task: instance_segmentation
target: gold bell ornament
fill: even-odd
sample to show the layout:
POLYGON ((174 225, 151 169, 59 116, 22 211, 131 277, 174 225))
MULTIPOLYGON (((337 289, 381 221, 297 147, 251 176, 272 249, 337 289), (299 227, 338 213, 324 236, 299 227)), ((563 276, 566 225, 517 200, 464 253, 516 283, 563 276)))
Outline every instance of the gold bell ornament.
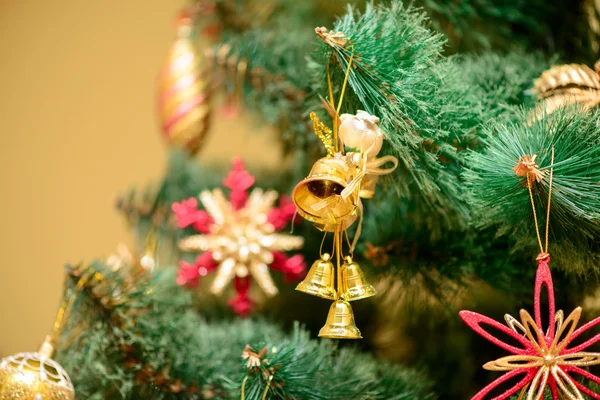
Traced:
POLYGON ((367 281, 363 272, 359 265, 353 261, 351 256, 347 256, 342 267, 342 276, 343 292, 341 296, 345 301, 354 301, 370 297, 376 294, 375 288, 367 281))
MULTIPOLYGON (((352 259, 351 255, 359 237, 362 221, 362 209, 361 198, 370 198, 374 196, 378 176, 393 173, 399 161, 393 156, 377 157, 382 147, 384 136, 377 124, 380 118, 360 110, 356 115, 344 114, 338 118, 345 84, 336 110, 332 97, 326 107, 333 117, 334 124, 333 130, 323 124, 314 113, 310 113, 315 133, 323 143, 328 155, 318 160, 313 166, 308 176, 296 185, 292 194, 292 198, 300 215, 321 231, 334 233, 334 253, 336 260, 335 265, 329 260, 333 257, 326 253, 321 255, 321 259, 315 262, 304 280, 297 286, 296 290, 335 301, 330 308, 326 323, 319 333, 319 337, 342 339, 358 339, 363 337, 356 326, 350 302, 376 295, 374 287, 368 283, 360 267, 352 259), (352 245, 349 240, 347 230, 359 217, 360 219, 352 245), (350 256, 344 256, 342 243, 344 236, 349 244, 350 256), (389 162, 393 163, 392 167, 386 169, 380 167, 389 162), (346 260, 341 266, 341 259, 346 260)), ((345 79, 351 70, 351 57, 345 79)))
POLYGON ((326 323, 319 332, 319 337, 342 339, 360 339, 362 338, 360 330, 356 327, 353 312, 349 302, 342 300, 336 300, 330 308, 326 323))
POLYGON ((357 209, 359 201, 358 191, 352 191, 345 197, 343 193, 356 174, 356 167, 348 163, 346 159, 337 154, 319 159, 313 166, 309 175, 295 187, 292 196, 297 207, 298 214, 315 224, 319 230, 333 232, 337 226, 341 225, 345 228, 349 227, 357 218, 357 209))
POLYGON ((296 290, 319 297, 332 300, 336 300, 335 279, 335 271, 334 266, 330 260, 330 255, 326 253, 322 255, 320 260, 315 261, 304 279, 296 288, 296 290))

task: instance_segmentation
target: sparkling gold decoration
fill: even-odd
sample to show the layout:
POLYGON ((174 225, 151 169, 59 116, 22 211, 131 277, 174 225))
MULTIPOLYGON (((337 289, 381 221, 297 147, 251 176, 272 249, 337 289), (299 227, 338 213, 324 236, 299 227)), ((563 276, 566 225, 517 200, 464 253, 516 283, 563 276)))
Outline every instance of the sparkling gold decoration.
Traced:
POLYGON ((316 296, 332 300, 335 300, 336 296, 335 284, 335 270, 334 266, 330 260, 330 255, 326 253, 322 255, 320 260, 315 261, 305 278, 295 289, 299 291, 316 296))
POLYGON ((352 260, 352 256, 347 256, 344 264, 342 267, 342 282, 343 294, 340 296, 347 301, 354 301, 374 296, 377 293, 374 287, 367 281, 363 272, 358 264, 352 260))
POLYGON ((361 339, 362 337, 360 331, 356 326, 352 309, 349 303, 343 300, 336 300, 330 308, 325 326, 319 331, 318 337, 342 339, 361 339))
POLYGON ((570 104, 579 104, 588 109, 596 107, 600 104, 600 62, 597 62, 594 70, 585 65, 579 64, 572 64, 555 66, 544 72, 534 83, 534 91, 541 101, 534 113, 534 118, 538 119, 544 114, 550 114, 560 107, 570 104))
POLYGON ((38 352, 20 353, 0 360, 0 400, 75 400, 75 395, 73 386, 67 373, 57 362, 51 359, 54 349, 48 337, 38 352))
POLYGON ((314 130, 316 135, 317 135, 324 145, 327 152, 329 156, 333 156, 335 153, 335 148, 333 143, 333 139, 331 129, 324 125, 318 118, 314 112, 312 112, 308 115, 313 123, 314 130))
POLYGON ((259 188, 254 188, 250 194, 245 206, 239 209, 234 209, 221 190, 203 191, 199 197, 210 217, 214 220, 214 224, 210 227, 210 233, 189 236, 178 243, 182 251, 211 252, 214 260, 219 264, 216 276, 211 286, 211 293, 219 295, 224 289, 235 277, 244 278, 250 275, 255 279, 262 290, 269 296, 276 296, 278 290, 268 270, 268 265, 273 263, 273 251, 288 251, 302 248, 303 238, 286 234, 276 233, 274 227, 267 219, 267 212, 273 207, 278 195, 275 191, 264 191, 259 188))
POLYGON ((537 155, 535 153, 533 156, 527 155, 522 156, 518 161, 517 159, 517 165, 513 169, 516 175, 520 177, 527 177, 528 184, 533 181, 537 182, 541 182, 544 176, 545 172, 538 169, 539 167, 536 163, 536 159, 537 155))

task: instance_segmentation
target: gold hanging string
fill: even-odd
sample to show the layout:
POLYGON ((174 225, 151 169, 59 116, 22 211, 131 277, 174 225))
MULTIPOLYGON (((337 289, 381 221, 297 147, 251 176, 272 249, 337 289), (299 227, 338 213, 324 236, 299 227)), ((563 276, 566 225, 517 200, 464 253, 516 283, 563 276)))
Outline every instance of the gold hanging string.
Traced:
POLYGON ((349 238, 348 229, 344 230, 344 234, 346 242, 349 248, 350 256, 351 257, 353 258, 354 256, 353 251, 354 253, 354 248, 351 243, 349 238))
MULTIPOLYGON (((332 112, 335 112, 335 102, 333 92, 333 88, 331 79, 330 66, 333 60, 333 53, 327 64, 327 68, 326 68, 328 87, 329 97, 329 101, 332 112)), ((336 112, 333 116, 333 124, 334 146, 334 151, 337 152, 339 151, 338 140, 338 116, 336 112)))
MULTIPOLYGON (((82 276, 77 283, 69 297, 63 300, 59 309, 56 319, 54 323, 52 335, 52 340, 57 340, 63 325, 65 315, 70 309, 73 305, 75 301, 77 293, 83 288, 94 274, 92 270, 91 273, 82 276)), ((89 268, 86 264, 84 274, 89 272, 89 268)))
POLYGON ((549 227, 550 217, 551 201, 551 197, 553 181, 553 177, 554 155, 554 146, 552 146, 551 153, 552 151, 551 160, 551 166, 549 182, 549 190, 547 210, 546 222, 545 243, 546 253, 548 252, 549 242, 549 227))
POLYGON ((545 247, 543 245, 538 223, 536 209, 532 189, 532 179, 530 174, 527 175, 527 186, 532 207, 534 219, 536 234, 538 242, 542 255, 547 255, 549 246, 549 231, 551 202, 552 186, 553 178, 554 156, 554 146, 552 146, 551 153, 551 165, 549 181, 549 189, 547 205, 546 221, 545 232, 545 247))
POLYGON ((337 292, 337 296, 341 295, 342 291, 341 278, 341 262, 340 264, 341 256, 341 226, 337 225, 335 229, 334 238, 336 249, 336 258, 337 286, 336 284, 337 292))
POLYGON ((339 114, 344 96, 345 91, 349 77, 352 66, 353 59, 354 53, 354 46, 352 42, 351 45, 351 54, 348 63, 347 69, 345 75, 344 81, 340 95, 340 97, 337 108, 336 109, 336 113, 339 117, 339 114))
POLYGON ((241 400, 245 400, 245 387, 248 377, 248 375, 246 375, 243 380, 241 390, 241 400))
POLYGON ((338 225, 333 224, 331 225, 334 225, 334 232, 332 248, 331 258, 330 259, 332 263, 334 258, 336 256, 337 248, 337 243, 336 239, 337 235, 337 229, 338 225))
POLYGON ((273 375, 270 375, 268 379, 267 385, 266 386, 261 400, 265 400, 267 396, 268 392, 270 388, 271 382, 273 378, 273 375))
MULTIPOLYGON (((273 380, 273 375, 269 375, 268 381, 262 396, 261 400, 265 400, 267 397, 268 392, 270 388, 272 380, 273 380)), ((241 400, 245 400, 245 386, 248 379, 248 375, 246 375, 243 380, 241 390, 241 400)))
POLYGON ((323 253, 322 249, 327 235, 327 232, 324 232, 323 238, 321 242, 320 249, 319 253, 321 258, 323 257, 323 253))
POLYGON ((352 65, 354 54, 354 45, 355 44, 351 43, 351 54, 349 59, 347 68, 345 74, 344 81, 340 95, 337 107, 335 105, 335 99, 334 101, 332 82, 331 80, 330 65, 334 57, 333 53, 328 63, 326 69, 327 75, 328 89, 330 100, 330 105, 335 114, 333 117, 333 128, 335 151, 339 152, 340 150, 338 132, 339 114, 343 100, 352 65))
POLYGON ((541 240, 541 236, 539 230, 537 219, 535 204, 533 197, 531 186, 531 180, 528 174, 527 179, 527 186, 529 193, 531 203, 532 207, 535 226, 536 234, 541 253, 544 253, 544 248, 541 240))
POLYGON ((359 214, 359 219, 352 243, 350 246, 350 251, 353 253, 362 232, 362 228, 364 216, 364 212, 362 203, 359 198, 358 202, 359 200, 357 207, 357 211, 359 214))

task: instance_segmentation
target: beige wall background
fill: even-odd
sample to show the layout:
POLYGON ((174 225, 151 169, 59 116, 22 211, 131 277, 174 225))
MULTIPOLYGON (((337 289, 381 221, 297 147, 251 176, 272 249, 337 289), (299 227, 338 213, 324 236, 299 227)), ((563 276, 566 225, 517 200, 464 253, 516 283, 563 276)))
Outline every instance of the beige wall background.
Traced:
MULTIPOLYGON (((63 278, 63 267, 66 262, 78 262, 109 254, 119 242, 131 240, 123 219, 114 211, 113 202, 116 195, 132 186, 145 184, 149 179, 159 177, 164 166, 165 153, 155 113, 155 93, 156 77, 174 35, 171 21, 185 0, 55 0, 51 1, 17 0, 0 0, 0 176, 1 182, 0 217, 0 357, 20 351, 35 351, 50 329, 58 306, 63 278)), ((251 124, 223 120, 217 116, 216 126, 205 149, 199 156, 208 162, 239 154, 256 162, 259 158, 253 149, 268 148, 272 133, 248 135, 237 127, 246 126, 255 129, 251 124), (223 146, 226 133, 228 146, 223 146)), ((272 165, 277 158, 267 154, 272 165)))

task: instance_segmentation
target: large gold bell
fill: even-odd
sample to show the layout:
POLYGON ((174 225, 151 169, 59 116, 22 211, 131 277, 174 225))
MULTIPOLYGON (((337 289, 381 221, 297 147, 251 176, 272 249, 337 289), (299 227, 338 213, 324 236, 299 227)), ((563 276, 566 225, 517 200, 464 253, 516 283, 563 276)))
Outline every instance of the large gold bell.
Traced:
POLYGON ((367 281, 363 272, 357 263, 353 262, 351 257, 347 256, 342 267, 342 292, 343 290, 342 298, 347 301, 355 301, 373 296, 377 293, 374 287, 369 283, 367 281))
POLYGON ((318 337, 342 339, 361 339, 362 337, 360 331, 356 326, 352 309, 349 302, 342 300, 337 300, 331 305, 325 326, 319 331, 318 337))
POLYGON ((334 282, 335 274, 334 267, 330 260, 330 255, 326 253, 321 256, 321 259, 314 262, 305 278, 296 288, 296 290, 300 291, 316 296, 328 299, 334 300, 336 296, 336 292, 334 288, 334 282))
POLYGON ((356 211, 359 199, 358 190, 351 193, 345 199, 341 196, 342 192, 357 173, 357 168, 353 165, 349 165, 345 158, 335 157, 326 157, 320 159, 314 164, 308 177, 297 184, 292 194, 293 201, 297 207, 298 213, 304 218, 314 223, 317 228, 326 231, 334 231, 338 226, 346 230, 356 219, 357 215, 356 211))

